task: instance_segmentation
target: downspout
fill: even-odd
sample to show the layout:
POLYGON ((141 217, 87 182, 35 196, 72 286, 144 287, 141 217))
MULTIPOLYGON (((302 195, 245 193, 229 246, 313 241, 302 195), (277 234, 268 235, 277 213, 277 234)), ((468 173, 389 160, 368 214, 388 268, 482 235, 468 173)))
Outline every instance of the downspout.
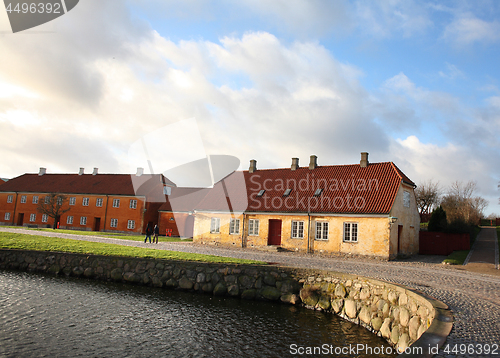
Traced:
POLYGON ((106 231, 106 227, 107 217, 108 209, 109 195, 106 195, 106 199, 107 199, 106 201, 105 216, 103 228, 104 233, 106 231))
POLYGON ((242 247, 246 247, 245 229, 245 213, 242 213, 243 217, 242 232, 242 247))
POLYGON ((311 217, 309 211, 308 214, 308 227, 307 244, 307 253, 311 253, 310 242, 310 231, 311 217))
POLYGON ((14 226, 15 219, 15 215, 17 206, 18 192, 15 192, 16 196, 14 210, 12 221, 12 226, 14 226))

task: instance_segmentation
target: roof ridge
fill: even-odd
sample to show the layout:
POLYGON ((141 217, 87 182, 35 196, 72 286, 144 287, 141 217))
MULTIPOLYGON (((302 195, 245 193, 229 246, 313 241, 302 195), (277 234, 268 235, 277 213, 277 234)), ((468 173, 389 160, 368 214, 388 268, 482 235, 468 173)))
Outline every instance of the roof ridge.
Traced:
MULTIPOLYGON (((334 164, 330 165, 318 165, 315 169, 321 168, 342 167, 356 166, 360 167, 360 164, 334 164)), ((272 168, 258 169, 253 172, 257 172, 261 171, 282 170, 291 170, 291 168, 290 167, 287 167, 283 168, 272 168)), ((368 167, 369 166, 380 164, 384 164, 393 163, 391 162, 378 162, 376 163, 369 163, 368 167)), ((297 168, 297 170, 300 169, 308 169, 308 166, 302 166, 297 168)), ((249 170, 243 170, 243 172, 249 172, 249 170)))

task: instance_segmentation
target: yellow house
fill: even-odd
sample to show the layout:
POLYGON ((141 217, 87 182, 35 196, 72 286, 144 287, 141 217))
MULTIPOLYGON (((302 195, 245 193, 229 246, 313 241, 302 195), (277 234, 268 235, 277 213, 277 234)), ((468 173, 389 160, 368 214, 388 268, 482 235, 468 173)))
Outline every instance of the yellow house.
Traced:
POLYGON ((420 221, 414 193, 415 184, 392 162, 368 163, 368 153, 361 153, 361 164, 349 165, 317 166, 317 156, 311 156, 309 166, 300 167, 298 158, 293 158, 291 169, 275 169, 257 170, 256 161, 252 160, 248 171, 233 173, 216 184, 199 204, 195 211, 193 238, 196 243, 245 247, 258 247, 275 246, 294 251, 367 255, 390 259, 403 255, 418 254, 418 234, 420 221))

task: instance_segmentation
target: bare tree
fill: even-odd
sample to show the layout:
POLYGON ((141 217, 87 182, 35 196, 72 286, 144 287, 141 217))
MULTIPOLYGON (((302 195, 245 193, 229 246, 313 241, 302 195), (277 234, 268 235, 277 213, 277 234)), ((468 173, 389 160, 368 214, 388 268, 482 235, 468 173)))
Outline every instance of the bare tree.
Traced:
POLYGON ((70 207, 68 203, 68 198, 64 195, 55 193, 51 193, 46 196, 38 202, 37 211, 50 217, 54 219, 53 229, 55 229, 57 225, 57 222, 61 215, 70 210, 70 207))
POLYGON ((431 180, 424 182, 420 183, 415 190, 416 200, 417 204, 420 214, 429 214, 434 208, 438 206, 440 198, 442 194, 442 190, 438 182, 434 182, 431 180))
POLYGON ((448 221, 451 222, 456 220, 460 220, 470 224, 476 224, 483 215, 483 211, 488 204, 488 201, 479 196, 474 196, 477 188, 477 183, 473 181, 470 181, 466 183, 455 181, 450 188, 447 195, 443 197, 441 204, 447 214, 448 221))

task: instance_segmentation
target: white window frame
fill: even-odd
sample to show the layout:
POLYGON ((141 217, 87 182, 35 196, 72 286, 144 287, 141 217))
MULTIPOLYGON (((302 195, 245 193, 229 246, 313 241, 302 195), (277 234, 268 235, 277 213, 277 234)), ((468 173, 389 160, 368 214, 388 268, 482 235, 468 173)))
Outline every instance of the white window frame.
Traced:
POLYGON ((80 216, 80 225, 86 225, 87 223, 87 218, 86 216, 82 216, 81 218, 80 216))
POLYGON ((258 236, 259 234, 259 219, 249 219, 248 224, 248 235, 251 236, 258 236))
POLYGON ((36 214, 32 213, 31 215, 30 213, 30 222, 35 222, 36 220, 36 214))
POLYGON ((103 205, 103 199, 101 198, 97 198, 96 201, 96 207, 102 207, 103 205))
POLYGON ((48 216, 47 214, 43 214, 42 216, 42 220, 41 221, 45 223, 49 222, 48 221, 48 216))
POLYGON ((84 197, 82 200, 82 206, 89 206, 89 197, 84 197))
POLYGON ((129 208, 132 209, 136 209, 137 207, 137 200, 135 199, 131 199, 130 201, 129 208))
POLYGON ((45 196, 44 201, 44 202, 46 205, 50 203, 50 196, 45 196))
POLYGON ((135 221, 133 220, 128 220, 127 227, 127 229, 135 229, 135 221))
POLYGON ((4 220, 10 220, 10 212, 6 212, 4 216, 4 220))
POLYGON ((118 219, 112 218, 111 217, 110 223, 110 227, 115 228, 117 228, 118 223, 118 219))
POLYGON ((322 241, 326 241, 328 240, 329 222, 325 221, 316 221, 316 225, 315 240, 322 241))
POLYGON ((34 204, 38 204, 39 197, 37 196, 33 196, 32 199, 32 203, 34 204))
POLYGON ((297 221, 293 220, 291 224, 291 237, 294 238, 299 239, 303 239, 304 237, 304 221, 297 221))
POLYGON ((358 227, 358 223, 356 222, 344 222, 343 229, 343 241, 346 242, 353 243, 357 243, 358 241, 359 232, 358 227))
POLYGON ((229 230, 229 234, 232 235, 236 235, 240 233, 240 219, 232 218, 230 220, 229 230))
POLYGON ((115 208, 119 208, 120 206, 120 199, 113 199, 112 207, 115 208))
POLYGON ((72 216, 67 216, 67 220, 66 223, 70 225, 72 225, 74 221, 74 217, 72 216))
POLYGON ((63 198, 59 196, 57 198, 57 205, 62 205, 63 203, 63 198))
POLYGON ((7 198, 7 203, 12 203, 13 201, 13 195, 8 195, 7 198))
POLYGON ((76 197, 70 197, 69 200, 69 205, 75 205, 76 203, 76 197))
POLYGON ((26 203, 27 201, 27 197, 26 195, 22 195, 21 198, 20 203, 26 203))
POLYGON ((213 217, 211 218, 210 233, 220 233, 220 218, 213 217))

